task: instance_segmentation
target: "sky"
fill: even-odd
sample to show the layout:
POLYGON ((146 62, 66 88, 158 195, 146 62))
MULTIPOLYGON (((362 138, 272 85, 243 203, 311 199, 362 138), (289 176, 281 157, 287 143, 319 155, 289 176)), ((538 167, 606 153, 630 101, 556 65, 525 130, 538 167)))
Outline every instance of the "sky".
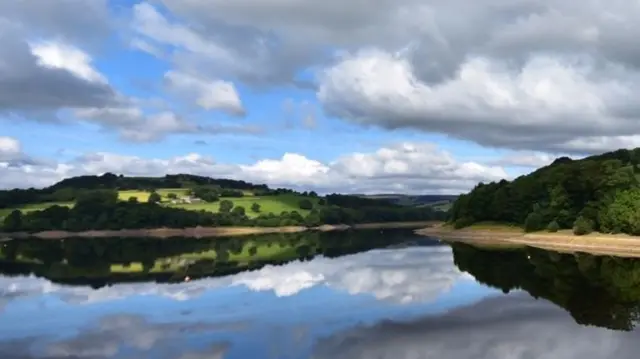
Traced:
POLYGON ((470 190, 476 183, 514 178, 563 156, 578 158, 604 151, 640 146, 640 104, 635 100, 640 86, 640 50, 634 43, 640 31, 640 3, 620 0, 591 0, 577 5, 571 0, 360 0, 356 1, 268 0, 32 0, 0 2, 0 188, 44 187, 70 176, 106 173, 159 176, 183 172, 321 192, 372 193, 456 194, 470 190))

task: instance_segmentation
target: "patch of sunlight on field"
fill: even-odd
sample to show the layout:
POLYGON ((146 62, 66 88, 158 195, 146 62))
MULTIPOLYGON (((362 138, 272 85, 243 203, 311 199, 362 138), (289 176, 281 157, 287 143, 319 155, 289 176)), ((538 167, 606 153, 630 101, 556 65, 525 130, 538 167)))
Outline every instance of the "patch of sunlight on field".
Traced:
MULTIPOLYGON (((124 190, 122 191, 118 191, 118 199, 125 201, 132 197, 137 198, 139 202, 147 202, 151 192, 142 191, 138 190, 124 190)), ((171 192, 175 194, 179 197, 187 194, 189 190, 188 188, 166 188, 162 189, 157 189, 156 191, 161 197, 163 202, 169 200, 168 196, 171 192)))
POLYGON ((219 202, 207 203, 175 204, 169 204, 169 206, 174 207, 197 211, 202 210, 212 212, 219 212, 220 201, 225 200, 230 200, 235 206, 240 206, 244 207, 248 217, 254 218, 262 214, 272 213, 278 215, 284 211, 290 212, 295 210, 303 216, 309 215, 310 210, 304 210, 299 208, 299 202, 303 199, 309 199, 316 207, 319 199, 294 195, 286 194, 285 195, 269 196, 264 196, 260 197, 256 196, 236 198, 221 198, 219 202), (253 203, 260 204, 260 213, 256 213, 251 210, 253 203))

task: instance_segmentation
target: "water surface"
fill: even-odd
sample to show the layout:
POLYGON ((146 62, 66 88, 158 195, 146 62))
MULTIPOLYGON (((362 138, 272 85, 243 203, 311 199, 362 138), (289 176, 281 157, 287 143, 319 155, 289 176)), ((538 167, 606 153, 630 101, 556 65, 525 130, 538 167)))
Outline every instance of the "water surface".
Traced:
POLYGON ((28 241, 3 243, 0 258, 0 358, 170 358, 187 359, 210 358, 335 358, 339 359, 378 358, 636 358, 640 345, 640 338, 635 328, 640 300, 640 264, 639 260, 562 254, 538 250, 486 251, 463 245, 451 246, 413 235, 408 231, 361 231, 346 233, 253 236, 244 239, 164 240, 135 239, 106 241, 102 240, 28 241))

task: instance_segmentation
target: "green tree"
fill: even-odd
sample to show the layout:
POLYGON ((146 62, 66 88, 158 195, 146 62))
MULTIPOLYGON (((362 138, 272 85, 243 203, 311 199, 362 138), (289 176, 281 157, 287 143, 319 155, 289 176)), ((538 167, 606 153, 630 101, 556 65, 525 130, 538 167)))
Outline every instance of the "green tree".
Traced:
POLYGON ((593 225, 591 221, 581 216, 577 218, 574 224, 573 229, 573 233, 576 235, 585 235, 591 233, 593 230, 593 225))
POLYGON ((177 194, 173 193, 169 193, 168 192, 167 197, 170 199, 174 200, 178 198, 177 194))
POLYGON ((232 204, 234 203, 229 200, 222 200, 220 203, 219 211, 222 213, 230 213, 234 205, 232 204))
POLYGON ((148 199, 148 203, 157 203, 161 202, 161 197, 158 193, 154 191, 155 192, 151 192, 148 199))
POLYGON ((552 221, 548 224, 547 229, 550 232, 557 232, 560 228, 558 222, 554 220, 555 221, 552 221))
POLYGON ((251 207, 252 212, 257 213, 259 213, 261 209, 261 208, 260 204, 254 202, 251 207))
POLYGON ((233 208, 232 213, 233 214, 237 216, 245 216, 246 212, 245 208, 242 206, 237 206, 233 208))
POLYGON ((130 196, 132 197, 129 197, 127 201, 130 203, 138 203, 138 198, 134 196, 130 196))
POLYGON ((531 232, 540 230, 543 226, 543 217, 536 211, 535 211, 531 213, 526 217, 524 228, 526 232, 531 232))

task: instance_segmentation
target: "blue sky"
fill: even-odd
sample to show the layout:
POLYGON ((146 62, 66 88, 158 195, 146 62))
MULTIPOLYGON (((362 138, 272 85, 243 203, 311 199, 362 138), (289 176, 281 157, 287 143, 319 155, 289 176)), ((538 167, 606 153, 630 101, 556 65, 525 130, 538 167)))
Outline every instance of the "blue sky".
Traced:
MULTIPOLYGON (((461 193, 478 183, 510 178, 547 164, 560 155, 582 156, 623 147, 635 147, 640 141, 633 102, 639 76, 631 56, 622 58, 613 46, 604 47, 603 37, 623 39, 626 33, 597 16, 602 12, 596 5, 576 14, 565 0, 546 1, 544 10, 486 0, 470 6, 465 14, 456 13, 452 5, 430 0, 386 2, 365 8, 332 0, 321 3, 303 0, 190 1, 64 0, 55 3, 37 0, 28 2, 9 2, 1 5, 0 65, 0 117, 0 188, 45 186, 69 176, 110 171, 133 175, 157 175, 186 172, 329 192, 461 193), (528 29, 535 21, 547 24, 547 33, 528 29), (505 11, 502 17, 486 12, 487 4, 505 11), (557 13, 571 19, 571 25, 556 20, 557 13), (577 37, 557 36, 571 31, 582 34, 577 37)), ((622 7, 612 10, 623 23, 635 24, 634 12, 622 7)))

